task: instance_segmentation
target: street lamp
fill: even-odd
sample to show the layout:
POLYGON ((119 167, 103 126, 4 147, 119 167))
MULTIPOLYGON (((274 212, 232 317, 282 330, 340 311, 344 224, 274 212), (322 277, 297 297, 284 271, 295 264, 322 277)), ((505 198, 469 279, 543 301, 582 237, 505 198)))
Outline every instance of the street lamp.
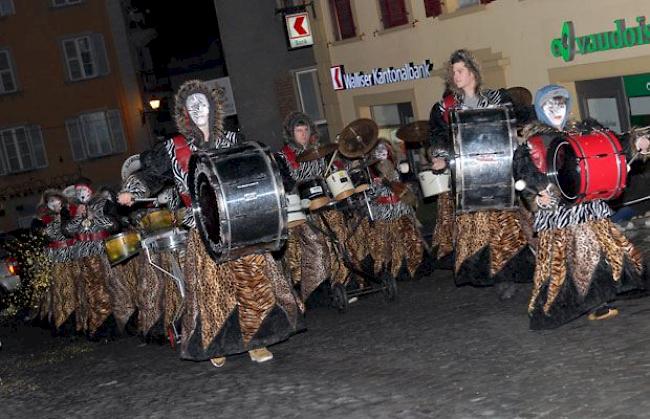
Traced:
POLYGON ((149 104, 151 108, 151 109, 155 111, 159 109, 161 101, 161 100, 157 98, 153 98, 149 100, 149 104))
POLYGON ((161 100, 155 97, 152 97, 148 102, 149 108, 151 109, 146 109, 146 108, 141 111, 142 124, 145 125, 146 123, 146 114, 149 113, 156 112, 160 108, 161 100))

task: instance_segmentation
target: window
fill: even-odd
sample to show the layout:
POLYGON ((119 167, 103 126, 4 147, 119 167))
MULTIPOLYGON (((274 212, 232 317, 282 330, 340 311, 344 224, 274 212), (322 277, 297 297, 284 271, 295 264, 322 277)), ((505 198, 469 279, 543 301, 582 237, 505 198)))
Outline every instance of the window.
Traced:
POLYGON ((383 25, 385 29, 407 24, 408 20, 407 12, 405 2, 404 0, 379 0, 383 25))
POLYGON ((427 17, 436 17, 442 14, 442 0, 424 0, 425 12, 427 17))
POLYGON ((327 123, 322 104, 321 93, 318 80, 317 68, 307 69, 308 70, 297 71, 295 75, 301 110, 310 117, 318 128, 321 139, 327 139, 327 123))
POLYGON ((335 37, 336 40, 341 40, 355 37, 356 33, 350 0, 330 0, 330 8, 335 37))
POLYGON ((13 0, 0 0, 0 17, 3 17, 15 14, 15 10, 13 2, 13 0))
POLYGON ((16 173, 43 168, 48 166, 41 130, 39 126, 34 125, 9 128, 0 130, 0 149, 2 152, 0 158, 0 174, 16 173))
POLYGON ((67 70, 69 81, 76 81, 88 79, 108 74, 109 70, 103 38, 101 34, 92 34, 88 35, 64 39, 62 44, 67 70))
POLYGON ((77 161, 122 153, 126 151, 126 143, 121 118, 120 110, 105 111, 86 113, 66 121, 66 127, 70 143, 73 159, 77 161))
POLYGON ((17 90, 17 85, 14 73, 13 65, 9 51, 0 49, 0 94, 13 92, 17 90))
POLYGON ((82 0, 52 0, 52 7, 60 7, 73 5, 78 4, 82 2, 82 0))
POLYGON ((459 5, 458 3, 459 8, 462 8, 476 5, 481 4, 487 4, 495 0, 459 0, 459 5))

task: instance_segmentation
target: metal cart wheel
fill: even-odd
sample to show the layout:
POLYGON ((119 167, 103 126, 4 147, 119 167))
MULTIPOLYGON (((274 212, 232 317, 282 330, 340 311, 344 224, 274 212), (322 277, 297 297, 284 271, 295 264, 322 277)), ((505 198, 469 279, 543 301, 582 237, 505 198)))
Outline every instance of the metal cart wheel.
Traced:
POLYGON ((338 283, 333 286, 332 293, 332 303, 333 307, 338 309, 342 313, 347 311, 349 306, 348 298, 346 290, 344 285, 338 283))
POLYGON ((397 286, 396 281, 388 271, 384 271, 381 275, 381 280, 383 288, 383 294, 386 302, 392 302, 396 300, 397 296, 397 286))

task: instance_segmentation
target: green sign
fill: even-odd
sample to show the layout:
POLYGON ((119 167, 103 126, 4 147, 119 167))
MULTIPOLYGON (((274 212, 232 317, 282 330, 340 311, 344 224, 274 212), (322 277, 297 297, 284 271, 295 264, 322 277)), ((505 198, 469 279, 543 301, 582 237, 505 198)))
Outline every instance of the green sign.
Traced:
POLYGON ((626 95, 630 97, 650 96, 650 73, 645 73, 647 74, 643 74, 628 76, 624 76, 623 79, 626 95))
POLYGON ((561 37, 552 40, 550 46, 552 55, 556 57, 561 57, 564 61, 568 62, 573 60, 576 54, 584 55, 596 52, 632 47, 640 45, 650 44, 650 25, 646 25, 646 16, 640 16, 636 18, 637 26, 630 27, 626 27, 625 19, 619 19, 614 21, 615 29, 607 32, 603 32, 580 36, 575 35, 574 25, 572 21, 567 21, 563 23, 561 37))

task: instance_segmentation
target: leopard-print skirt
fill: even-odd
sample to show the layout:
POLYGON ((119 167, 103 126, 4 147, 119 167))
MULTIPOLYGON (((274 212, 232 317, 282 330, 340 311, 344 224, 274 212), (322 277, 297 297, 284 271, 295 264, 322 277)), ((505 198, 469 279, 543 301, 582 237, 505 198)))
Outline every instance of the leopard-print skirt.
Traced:
POLYGON ((75 266, 77 261, 68 261, 66 262, 54 262, 52 268, 52 277, 50 285, 51 301, 51 312, 50 319, 51 323, 57 330, 70 318, 77 308, 77 294, 75 291, 75 282, 78 277, 79 268, 75 266))
POLYGON ((84 257, 78 260, 79 264, 79 270, 76 291, 77 295, 78 307, 76 319, 77 323, 77 330, 85 333, 92 337, 104 326, 112 313, 111 303, 107 285, 111 271, 109 263, 104 254, 84 257))
POLYGON ((437 202, 437 209, 436 220, 432 238, 432 250, 436 259, 440 259, 452 253, 454 246, 455 221, 454 212, 454 202, 450 192, 446 192, 438 195, 437 202))
POLYGON ((638 289, 645 289, 644 274, 644 263, 640 253, 615 226, 609 219, 602 219, 570 226, 562 229, 552 229, 539 231, 539 242, 533 289, 528 308, 531 329, 551 329, 562 325, 615 298, 618 294, 638 289))
POLYGON ((331 272, 330 247, 326 238, 318 229, 307 223, 289 229, 286 248, 283 257, 293 284, 299 288, 301 300, 305 303, 314 290, 315 290, 330 277, 331 272))
POLYGON ((197 230, 193 229, 189 236, 185 268, 186 302, 182 320, 181 357, 185 359, 202 360, 238 353, 280 342, 302 327, 303 306, 293 292, 291 284, 270 254, 257 254, 218 264, 213 261, 208 254, 197 230))
POLYGON ((112 271, 107 284, 109 293, 111 300, 112 312, 116 322, 119 333, 124 332, 125 325, 136 311, 137 284, 138 270, 136 258, 131 258, 125 262, 111 268, 112 271))

